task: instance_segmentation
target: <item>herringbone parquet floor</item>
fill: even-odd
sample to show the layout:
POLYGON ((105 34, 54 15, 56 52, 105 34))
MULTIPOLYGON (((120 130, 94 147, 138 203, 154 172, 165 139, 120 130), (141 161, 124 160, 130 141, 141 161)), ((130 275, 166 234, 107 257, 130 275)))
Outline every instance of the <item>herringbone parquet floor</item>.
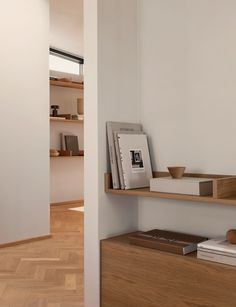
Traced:
MULTIPOLYGON (((21 245, 0 249, 0 307, 83 307, 83 213, 67 210, 71 205, 51 207, 51 228, 52 238, 21 245)), ((78 207, 78 204, 74 206, 78 207)))

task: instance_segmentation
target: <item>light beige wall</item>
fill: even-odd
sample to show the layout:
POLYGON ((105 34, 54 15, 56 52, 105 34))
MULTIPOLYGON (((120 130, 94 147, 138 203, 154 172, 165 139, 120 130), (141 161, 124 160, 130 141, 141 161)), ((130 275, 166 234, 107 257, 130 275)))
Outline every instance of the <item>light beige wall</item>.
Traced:
POLYGON ((2 2, 0 13, 0 34, 1 38, 0 59, 1 72, 0 79, 1 88, 0 93, 0 111, 1 115, 0 128, 1 133, 0 186, 0 244, 49 234, 49 131, 48 110, 49 100, 48 77, 48 45, 49 29, 48 0, 39 1, 24 0, 20 1, 14 0, 2 2))
POLYGON ((74 53, 82 56, 84 55, 83 30, 83 0, 50 0, 50 45, 66 51, 74 53))
MULTIPOLYGON (((236 123, 235 118, 236 106, 235 102, 236 98, 235 86, 236 82, 236 41, 235 37, 236 27, 236 2, 229 0, 140 0, 140 46, 140 117, 146 131, 150 136, 153 165, 155 170, 165 170, 168 165, 185 165, 188 171, 197 172, 225 174, 236 174, 236 144, 235 139, 236 123)), ((157 227, 211 236, 222 234, 228 229, 236 226, 235 218, 236 208, 218 205, 196 204, 178 201, 140 199, 139 223, 142 230, 157 227)))

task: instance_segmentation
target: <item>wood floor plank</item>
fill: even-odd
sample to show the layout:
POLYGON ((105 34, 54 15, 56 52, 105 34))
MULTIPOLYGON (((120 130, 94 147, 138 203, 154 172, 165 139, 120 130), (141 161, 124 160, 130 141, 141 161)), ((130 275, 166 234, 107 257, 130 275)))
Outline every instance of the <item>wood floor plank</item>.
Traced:
POLYGON ((51 228, 52 238, 46 240, 28 243, 12 247, 7 247, 0 250, 0 307, 83 307, 83 213, 69 210, 70 206, 65 205, 61 206, 51 206, 51 228))

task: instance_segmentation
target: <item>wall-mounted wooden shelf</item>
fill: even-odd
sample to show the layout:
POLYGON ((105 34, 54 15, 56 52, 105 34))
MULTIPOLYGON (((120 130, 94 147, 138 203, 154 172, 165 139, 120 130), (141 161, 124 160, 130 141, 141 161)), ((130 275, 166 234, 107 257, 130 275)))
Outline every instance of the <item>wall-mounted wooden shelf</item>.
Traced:
MULTIPOLYGON (((107 173, 105 176, 105 192, 107 193, 119 195, 130 196, 149 197, 156 198, 171 199, 187 201, 206 203, 210 203, 230 205, 236 205, 236 177, 234 176, 221 175, 203 174, 199 174, 193 173, 185 174, 186 177, 194 177, 209 178, 213 179, 213 196, 198 196, 182 194, 173 194, 167 193, 151 192, 149 188, 143 188, 127 190, 123 190, 113 189, 112 186, 111 174, 107 173)), ((167 172, 154 172, 153 174, 154 178, 167 176, 170 174, 167 172)))
POLYGON ((49 158, 58 159, 63 158, 61 159, 70 158, 79 158, 84 157, 84 155, 81 155, 77 156, 63 156, 51 157, 49 158))
POLYGON ((83 90, 84 88, 84 84, 82 83, 74 82, 70 82, 55 80, 50 80, 50 85, 52 86, 56 86, 70 88, 78 89, 83 90))
POLYGON ((85 122, 82 120, 71 120, 56 118, 50 117, 50 121, 52 122, 56 122, 69 123, 79 124, 85 122))

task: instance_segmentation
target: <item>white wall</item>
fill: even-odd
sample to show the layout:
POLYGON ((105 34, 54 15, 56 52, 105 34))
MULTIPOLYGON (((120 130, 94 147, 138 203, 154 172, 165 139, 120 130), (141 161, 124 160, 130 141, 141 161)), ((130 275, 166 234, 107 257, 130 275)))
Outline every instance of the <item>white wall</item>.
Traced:
POLYGON ((83 56, 84 55, 83 38, 83 0, 50 0, 50 45, 57 48, 83 56))
POLYGON ((80 200, 84 200, 84 158, 80 156, 78 157, 74 157, 66 158, 62 157, 56 158, 51 158, 50 165, 51 174, 50 179, 50 203, 57 203, 71 201, 80 200))
POLYGON ((49 27, 48 4, 47 0, 37 1, 24 0, 20 1, 5 1, 1 8, 0 15, 0 34, 1 38, 0 59, 1 72, 0 81, 1 86, 0 97, 1 102, 0 107, 1 119, 0 123, 1 139, 1 147, 0 174, 1 178, 0 199, 0 244, 49 234, 49 134, 48 111, 49 98, 48 81, 48 39, 49 27))
MULTIPOLYGON (((236 40, 235 36, 236 28, 236 2, 229 0, 206 0, 202 1, 194 0, 140 0, 139 16, 140 20, 140 79, 140 117, 146 131, 151 137, 151 151, 154 170, 165 170, 168 165, 185 165, 188 172, 198 172, 222 174, 236 174, 235 158, 236 154, 236 144, 235 139, 236 123, 235 118, 236 106, 235 102, 236 96, 235 90, 236 78, 236 40)), ((236 226, 235 218, 236 208, 219 205, 200 204, 168 200, 146 199, 140 199, 139 224, 141 229, 147 229, 157 227, 182 231, 210 236, 224 234, 227 229, 236 226)))
POLYGON ((104 192, 104 174, 107 170, 106 133, 105 128, 105 122, 109 120, 138 121, 137 96, 137 23, 136 0, 98 0, 86 0, 85 5, 85 80, 85 149, 86 153, 85 160, 85 307, 95 307, 99 306, 100 277, 99 272, 100 263, 99 258, 99 239, 116 234, 130 231, 137 229, 138 213, 137 199, 133 198, 108 196, 104 192))

